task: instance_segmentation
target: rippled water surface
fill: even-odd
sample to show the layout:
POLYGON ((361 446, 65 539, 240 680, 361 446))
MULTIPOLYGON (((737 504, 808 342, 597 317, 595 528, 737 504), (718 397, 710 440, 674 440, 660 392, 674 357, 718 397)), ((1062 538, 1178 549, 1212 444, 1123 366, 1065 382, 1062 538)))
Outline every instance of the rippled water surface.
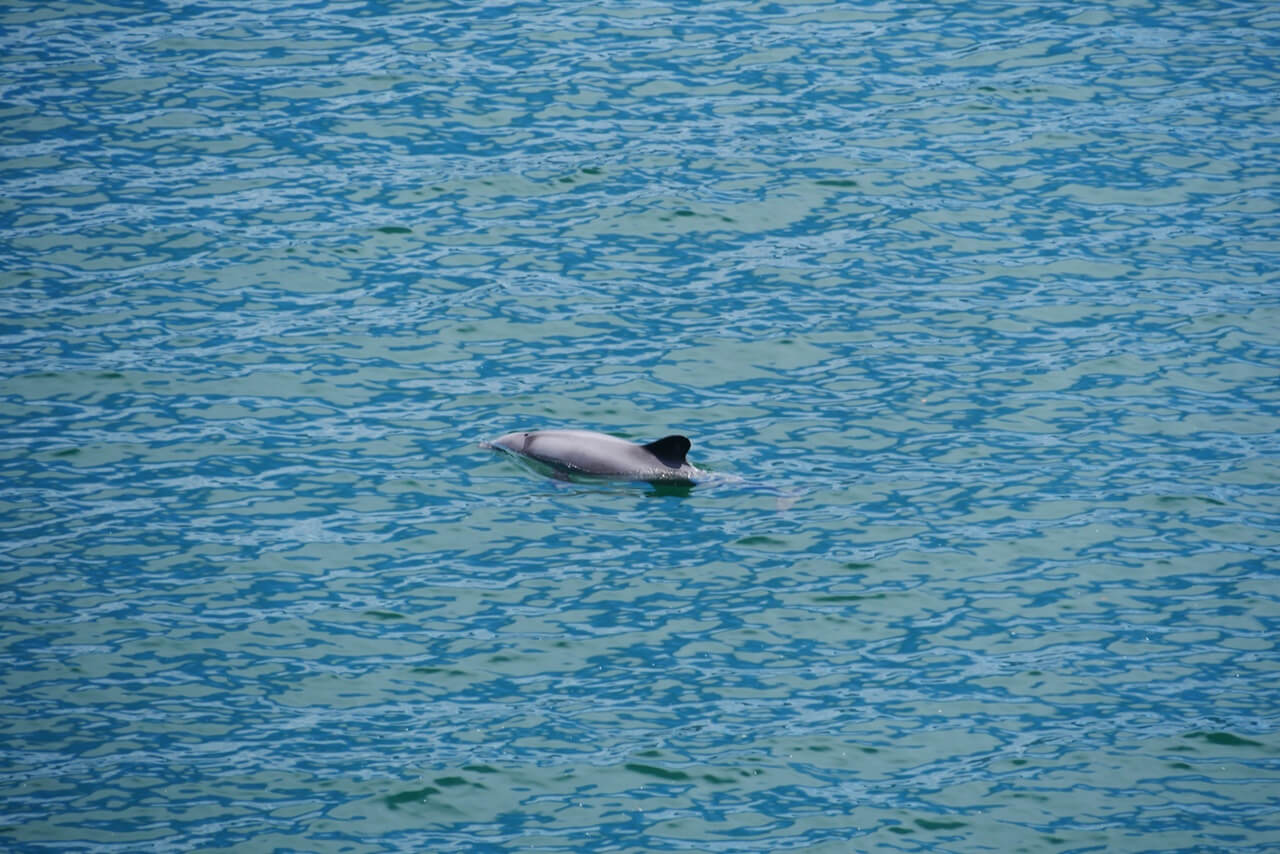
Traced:
POLYGON ((610 4, 285 3, 8 5, 0 14, 0 342, 0 629, 0 847, 24 851, 1266 851, 1280 839, 1280 220, 1280 12, 1267 3, 610 4), (693 438, 692 461, 722 476, 688 490, 558 483, 478 448, 477 440, 528 427, 586 427, 644 441, 677 431, 693 438))

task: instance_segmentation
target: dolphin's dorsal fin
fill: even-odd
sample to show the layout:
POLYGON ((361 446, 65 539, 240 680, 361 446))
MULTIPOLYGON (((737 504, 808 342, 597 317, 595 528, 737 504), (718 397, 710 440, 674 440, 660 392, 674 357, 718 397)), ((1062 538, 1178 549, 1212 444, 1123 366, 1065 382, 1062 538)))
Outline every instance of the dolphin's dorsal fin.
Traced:
POLYGON ((670 435, 644 445, 643 447, 650 452, 663 463, 673 469, 687 464, 686 455, 692 444, 687 437, 680 435, 670 435))

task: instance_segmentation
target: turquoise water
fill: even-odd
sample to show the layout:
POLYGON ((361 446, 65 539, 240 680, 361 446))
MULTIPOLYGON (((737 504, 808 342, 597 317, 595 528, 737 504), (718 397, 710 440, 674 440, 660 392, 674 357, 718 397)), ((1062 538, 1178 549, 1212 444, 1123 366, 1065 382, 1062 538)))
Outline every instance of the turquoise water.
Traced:
POLYGON ((13 851, 1264 851, 1280 841, 1280 198, 1280 12, 1266 4, 367 4, 10 4, 0 14, 0 258, 0 629, 0 846, 13 851), (477 441, 533 426, 594 428, 644 442, 677 431, 693 439, 690 461, 721 476, 687 491, 554 482, 478 448, 477 441))

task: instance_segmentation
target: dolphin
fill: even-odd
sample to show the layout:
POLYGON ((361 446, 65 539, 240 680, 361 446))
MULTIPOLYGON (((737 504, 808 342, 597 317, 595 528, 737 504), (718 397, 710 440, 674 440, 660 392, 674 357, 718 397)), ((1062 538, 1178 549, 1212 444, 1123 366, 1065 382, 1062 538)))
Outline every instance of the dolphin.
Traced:
POLYGON ((687 462, 686 455, 691 446, 690 439, 680 435, 670 435, 646 444, 638 444, 599 432, 584 430, 536 430, 509 433, 489 442, 482 442, 480 446, 506 452, 536 464, 536 468, 562 480, 574 476, 620 480, 690 483, 702 472, 687 462))

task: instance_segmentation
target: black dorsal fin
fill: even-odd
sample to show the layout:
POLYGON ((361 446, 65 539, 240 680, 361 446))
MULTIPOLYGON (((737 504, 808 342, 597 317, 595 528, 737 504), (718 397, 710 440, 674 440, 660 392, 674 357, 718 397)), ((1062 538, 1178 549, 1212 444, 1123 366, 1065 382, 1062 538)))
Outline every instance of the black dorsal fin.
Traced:
POLYGON ((691 442, 687 437, 680 435, 670 435, 644 445, 643 447, 650 452, 666 465, 672 468, 677 468, 687 464, 686 455, 691 447, 691 442))

